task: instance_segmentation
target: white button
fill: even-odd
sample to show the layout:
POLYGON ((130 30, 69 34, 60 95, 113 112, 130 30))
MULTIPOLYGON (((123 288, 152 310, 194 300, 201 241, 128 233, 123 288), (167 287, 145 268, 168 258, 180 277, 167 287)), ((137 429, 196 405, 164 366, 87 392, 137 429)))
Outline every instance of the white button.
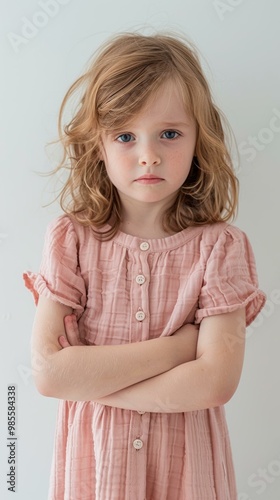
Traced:
POLYGON ((133 441, 133 445, 136 450, 138 450, 142 448, 143 447, 143 443, 141 439, 136 439, 133 441))
POLYGON ((136 280, 137 284, 141 285, 145 283, 146 279, 145 276, 141 275, 137 275, 136 280))
POLYGON ((147 251, 150 247, 149 243, 147 242, 142 242, 140 245, 140 249, 143 251, 147 251))
POLYGON ((145 318, 146 317, 144 312, 142 311, 138 311, 135 315, 136 320, 139 321, 143 321, 145 318))
POLYGON ((137 412, 141 415, 145 414, 145 411, 139 411, 137 412))

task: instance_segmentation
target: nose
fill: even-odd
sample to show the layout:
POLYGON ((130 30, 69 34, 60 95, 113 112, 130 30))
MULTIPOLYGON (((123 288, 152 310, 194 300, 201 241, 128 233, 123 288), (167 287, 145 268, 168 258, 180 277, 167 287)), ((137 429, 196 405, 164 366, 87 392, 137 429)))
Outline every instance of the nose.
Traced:
POLYGON ((145 146, 147 147, 143 148, 139 155, 139 159, 138 162, 140 166, 156 166, 160 164, 161 163, 161 159, 159 153, 154 149, 156 148, 149 146, 145 146))

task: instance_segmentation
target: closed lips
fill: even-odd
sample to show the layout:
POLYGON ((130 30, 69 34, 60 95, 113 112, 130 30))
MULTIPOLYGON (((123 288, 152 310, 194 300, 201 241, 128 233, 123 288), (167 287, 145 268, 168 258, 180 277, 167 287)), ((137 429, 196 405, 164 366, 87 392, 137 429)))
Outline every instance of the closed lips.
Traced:
POLYGON ((163 180, 163 179, 157 176, 151 175, 146 175, 142 176, 136 179, 137 180, 163 180))

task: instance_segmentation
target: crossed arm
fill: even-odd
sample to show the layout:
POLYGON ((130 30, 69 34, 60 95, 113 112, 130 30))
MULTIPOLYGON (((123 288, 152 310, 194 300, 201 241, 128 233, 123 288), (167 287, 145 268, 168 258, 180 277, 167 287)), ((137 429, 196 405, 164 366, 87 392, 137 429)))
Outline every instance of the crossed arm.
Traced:
POLYGON ((64 317, 71 315, 72 310, 68 307, 40 296, 35 319, 32 337, 32 363, 37 388, 43 395, 64 399, 82 401, 92 400, 103 404, 132 410, 158 412, 177 412, 197 410, 220 405, 229 400, 235 391, 239 381, 243 362, 245 338, 245 312, 242 308, 231 313, 205 318, 200 325, 199 334, 193 325, 186 325, 172 336, 135 343, 113 346, 84 346, 79 342, 76 328, 70 318, 66 318, 64 331, 64 317))
POLYGON ((202 322, 199 330, 196 359, 183 363, 168 371, 96 401, 102 404, 127 409, 140 411, 172 413, 200 410, 225 404, 233 396, 238 384, 242 369, 244 354, 245 325, 244 310, 240 310, 235 312, 208 318, 202 322))

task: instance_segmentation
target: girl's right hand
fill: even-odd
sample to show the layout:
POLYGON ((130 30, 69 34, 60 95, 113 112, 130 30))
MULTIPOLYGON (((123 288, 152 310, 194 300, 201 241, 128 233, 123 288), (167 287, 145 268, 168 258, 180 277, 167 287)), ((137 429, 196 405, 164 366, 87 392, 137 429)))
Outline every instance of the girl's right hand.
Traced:
POLYGON ((73 346, 83 346, 86 344, 81 342, 80 338, 78 325, 77 320, 75 314, 71 314, 64 317, 65 336, 60 336, 58 340, 62 348, 65 348, 73 346))
POLYGON ((185 362, 192 361, 196 359, 197 342, 198 341, 199 327, 198 325, 190 324, 186 324, 179 328, 171 337, 174 339, 176 348, 176 354, 178 357, 178 363, 180 364, 185 362))

